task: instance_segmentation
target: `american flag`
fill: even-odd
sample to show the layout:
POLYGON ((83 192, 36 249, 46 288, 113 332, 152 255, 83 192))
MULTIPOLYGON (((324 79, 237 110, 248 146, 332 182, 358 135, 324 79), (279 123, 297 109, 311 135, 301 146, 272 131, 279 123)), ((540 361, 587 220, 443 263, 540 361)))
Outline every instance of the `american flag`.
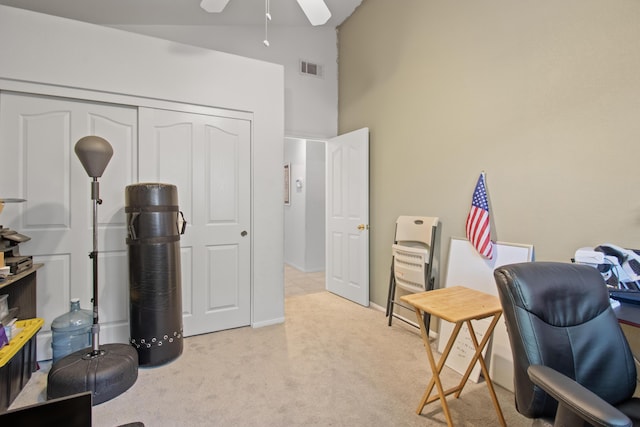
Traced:
POLYGON ((466 236, 480 254, 486 258, 492 259, 493 255, 493 243, 491 242, 490 223, 489 209, 485 184, 484 171, 478 179, 473 195, 471 207, 466 222, 466 236))

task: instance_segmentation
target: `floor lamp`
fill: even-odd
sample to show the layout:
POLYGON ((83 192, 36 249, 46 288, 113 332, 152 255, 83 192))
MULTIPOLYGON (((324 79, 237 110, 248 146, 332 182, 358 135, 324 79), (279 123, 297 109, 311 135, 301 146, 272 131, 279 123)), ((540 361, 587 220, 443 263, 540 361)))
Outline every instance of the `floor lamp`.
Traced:
POLYGON ((93 203, 93 250, 89 255, 93 265, 93 308, 92 347, 77 351, 66 356, 54 363, 48 375, 47 398, 51 399, 88 391, 92 392, 94 405, 107 401, 119 395, 131 387, 137 379, 138 371, 138 353, 130 344, 108 344, 99 346, 98 296, 98 265, 97 208, 102 202, 99 196, 99 185, 98 178, 101 177, 113 154, 113 150, 109 142, 99 136, 86 136, 78 141, 75 146, 75 152, 91 180, 91 199, 93 203))

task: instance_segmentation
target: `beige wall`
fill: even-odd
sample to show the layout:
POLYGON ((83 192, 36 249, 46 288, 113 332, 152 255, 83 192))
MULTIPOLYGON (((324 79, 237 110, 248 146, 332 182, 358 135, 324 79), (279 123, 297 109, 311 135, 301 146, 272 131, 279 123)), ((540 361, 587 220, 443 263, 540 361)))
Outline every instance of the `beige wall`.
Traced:
POLYGON ((371 234, 371 301, 385 305, 395 218, 400 215, 440 216, 443 227, 441 239, 441 284, 444 280, 450 236, 462 236, 472 193, 479 173, 485 170, 494 224, 494 240, 534 244, 536 260, 569 261, 577 248, 608 242, 640 249, 640 15, 640 3, 636 0, 553 0, 531 1, 497 0, 366 0, 339 29, 339 133, 369 126, 371 133, 370 186, 371 234))

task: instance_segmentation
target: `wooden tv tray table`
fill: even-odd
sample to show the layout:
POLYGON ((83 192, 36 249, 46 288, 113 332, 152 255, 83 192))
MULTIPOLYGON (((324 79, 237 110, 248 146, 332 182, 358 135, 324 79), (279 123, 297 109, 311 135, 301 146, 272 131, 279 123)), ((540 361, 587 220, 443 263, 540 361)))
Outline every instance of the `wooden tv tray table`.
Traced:
POLYGON ((455 392, 455 398, 458 398, 476 362, 480 363, 481 369, 501 425, 507 426, 495 393, 482 353, 502 313, 501 303, 497 297, 475 290, 460 286, 444 288, 402 296, 401 300, 414 307, 423 340, 433 375, 421 400, 416 412, 420 415, 425 405, 436 400, 440 400, 448 425, 453 426, 450 412, 445 397, 455 392), (439 376, 443 368, 455 341, 462 327, 466 323, 474 346, 475 352, 461 381, 457 386, 450 389, 444 390, 439 376), (428 330, 422 319, 425 313, 433 315, 455 324, 454 328, 441 357, 437 365, 430 345, 428 330), (491 317, 493 318, 481 342, 478 343, 471 321, 491 317), (437 394, 430 396, 435 384, 437 390, 437 394))

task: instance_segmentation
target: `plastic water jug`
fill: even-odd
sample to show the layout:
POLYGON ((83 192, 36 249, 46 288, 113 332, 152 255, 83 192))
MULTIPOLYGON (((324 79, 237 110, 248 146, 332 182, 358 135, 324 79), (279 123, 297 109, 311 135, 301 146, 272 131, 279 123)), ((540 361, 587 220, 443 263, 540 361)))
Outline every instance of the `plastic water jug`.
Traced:
POLYGON ((53 363, 71 353, 91 346, 92 335, 91 330, 93 322, 93 312, 81 309, 78 297, 70 300, 70 311, 54 319, 51 326, 52 336, 53 363))

